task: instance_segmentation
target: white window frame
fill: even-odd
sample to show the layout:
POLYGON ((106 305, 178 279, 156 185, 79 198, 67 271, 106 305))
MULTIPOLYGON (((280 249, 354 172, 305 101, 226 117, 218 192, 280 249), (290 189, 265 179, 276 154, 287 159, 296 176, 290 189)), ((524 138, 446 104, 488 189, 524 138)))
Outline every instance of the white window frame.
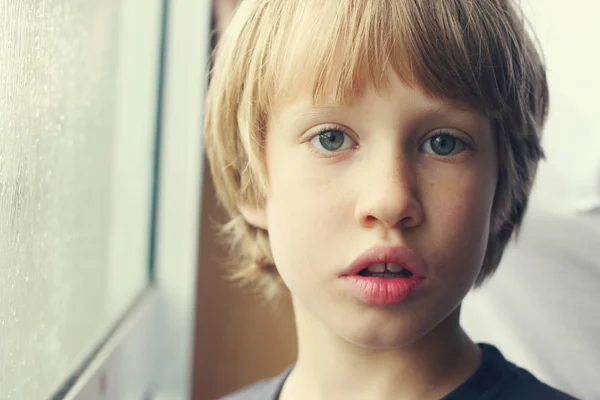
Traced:
POLYGON ((53 398, 80 399, 187 399, 191 398, 194 337, 197 266, 203 168, 202 115, 209 65, 211 9, 210 0, 164 0, 165 24, 163 45, 161 110, 159 120, 160 137, 154 256, 154 281, 118 324, 106 340, 82 367, 80 371, 74 371, 73 376, 53 398))

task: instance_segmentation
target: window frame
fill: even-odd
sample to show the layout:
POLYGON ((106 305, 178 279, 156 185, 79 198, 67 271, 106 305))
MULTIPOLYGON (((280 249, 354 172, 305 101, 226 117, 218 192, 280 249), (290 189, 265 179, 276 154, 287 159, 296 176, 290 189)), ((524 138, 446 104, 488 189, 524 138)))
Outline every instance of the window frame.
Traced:
POLYGON ((192 385, 197 266, 203 168, 202 112, 207 82, 210 48, 211 0, 188 1, 178 0, 161 0, 163 7, 161 54, 158 101, 154 199, 150 253, 150 284, 83 365, 74 373, 51 398, 96 400, 118 398, 171 399, 190 399, 192 385))

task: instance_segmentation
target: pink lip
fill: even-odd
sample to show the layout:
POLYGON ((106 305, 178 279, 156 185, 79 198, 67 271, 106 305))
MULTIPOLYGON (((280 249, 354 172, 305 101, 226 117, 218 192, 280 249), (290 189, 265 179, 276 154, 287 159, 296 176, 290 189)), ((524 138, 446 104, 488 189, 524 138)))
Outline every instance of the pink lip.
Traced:
POLYGON ((406 247, 385 247, 377 246, 369 249, 357 258, 340 276, 342 282, 351 293, 367 304, 383 306, 400 304, 406 300, 412 292, 416 290, 425 279, 424 262, 415 252, 406 247), (360 271, 376 263, 392 263, 397 264, 410 271, 413 275, 408 278, 383 278, 357 275, 360 271))

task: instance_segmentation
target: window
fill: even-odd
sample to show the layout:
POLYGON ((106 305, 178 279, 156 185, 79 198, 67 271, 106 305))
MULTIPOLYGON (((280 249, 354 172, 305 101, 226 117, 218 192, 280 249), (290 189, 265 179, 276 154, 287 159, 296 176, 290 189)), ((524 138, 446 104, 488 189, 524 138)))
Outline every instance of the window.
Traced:
POLYGON ((178 5, 159 0, 111 0, 101 3, 66 0, 41 0, 34 2, 10 0, 0 4, 0 294, 0 399, 74 398, 135 398, 166 391, 185 398, 189 381, 194 296, 201 164, 201 110, 208 52, 208 0, 178 5), (147 360, 161 359, 151 367, 147 360))

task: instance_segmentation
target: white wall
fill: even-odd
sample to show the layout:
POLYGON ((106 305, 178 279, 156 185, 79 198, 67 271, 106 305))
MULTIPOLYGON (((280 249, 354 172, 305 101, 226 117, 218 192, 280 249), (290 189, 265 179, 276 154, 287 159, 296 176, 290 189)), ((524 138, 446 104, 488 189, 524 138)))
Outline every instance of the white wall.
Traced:
POLYGON ((533 199, 535 207, 543 208, 549 211, 570 214, 600 211, 600 127, 597 120, 599 107, 600 79, 598 72, 600 61, 600 3, 592 0, 573 0, 566 2, 558 0, 524 0, 524 8, 537 34, 546 58, 551 98, 549 118, 543 142, 548 161, 541 164, 533 199))
POLYGON ((541 165, 524 226, 518 241, 509 246, 497 273, 488 284, 468 296, 463 307, 463 324, 475 340, 495 343, 508 358, 528 369, 541 379, 583 399, 600 399, 600 387, 597 381, 600 374, 600 126, 597 121, 600 89, 600 78, 597 71, 600 61, 600 3, 589 0, 524 0, 523 5, 538 35, 547 63, 551 102, 549 118, 543 142, 547 158, 541 165))

